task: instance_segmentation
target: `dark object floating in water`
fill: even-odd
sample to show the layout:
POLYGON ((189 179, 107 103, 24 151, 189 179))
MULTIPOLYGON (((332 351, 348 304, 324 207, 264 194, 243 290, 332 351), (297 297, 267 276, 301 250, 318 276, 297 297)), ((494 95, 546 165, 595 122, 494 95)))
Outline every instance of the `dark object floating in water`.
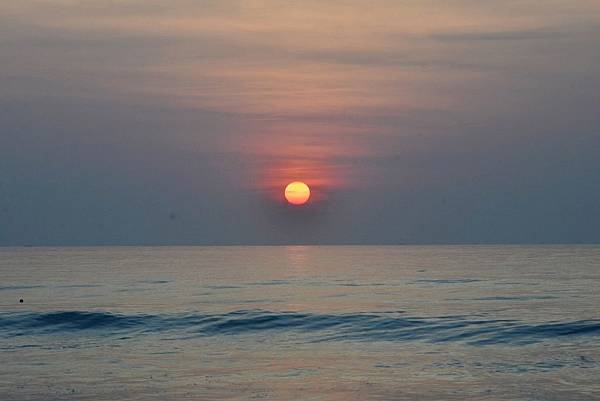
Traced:
POLYGON ((22 299, 21 298, 19 302, 22 303, 25 301, 22 299))

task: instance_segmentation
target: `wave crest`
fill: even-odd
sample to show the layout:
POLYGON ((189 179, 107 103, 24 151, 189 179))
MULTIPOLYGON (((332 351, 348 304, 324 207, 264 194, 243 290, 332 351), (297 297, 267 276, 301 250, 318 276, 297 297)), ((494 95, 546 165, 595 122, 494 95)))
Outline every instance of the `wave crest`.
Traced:
POLYGON ((297 335, 301 341, 313 342, 332 341, 404 341, 461 342, 473 345, 507 344, 520 345, 577 336, 600 336, 600 320, 557 321, 533 324, 515 320, 487 319, 473 319, 463 316, 449 316, 430 318, 406 316, 400 313, 366 314, 319 314, 288 312, 273 312, 258 310, 242 310, 221 314, 167 314, 163 315, 121 314, 91 311, 66 311, 39 313, 0 313, 0 336, 7 337, 74 333, 89 335, 129 335, 173 332, 188 336, 207 336, 236 335, 285 332, 297 335))

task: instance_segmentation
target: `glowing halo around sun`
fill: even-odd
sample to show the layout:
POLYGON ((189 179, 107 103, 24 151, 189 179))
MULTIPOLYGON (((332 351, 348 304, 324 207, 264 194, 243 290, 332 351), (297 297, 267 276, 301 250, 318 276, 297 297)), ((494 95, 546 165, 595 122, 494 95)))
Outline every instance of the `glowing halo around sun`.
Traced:
POLYGON ((284 194, 285 198, 290 204, 295 205, 303 205, 309 200, 310 196, 310 189, 306 183, 298 181, 295 181, 288 184, 285 189, 284 194))

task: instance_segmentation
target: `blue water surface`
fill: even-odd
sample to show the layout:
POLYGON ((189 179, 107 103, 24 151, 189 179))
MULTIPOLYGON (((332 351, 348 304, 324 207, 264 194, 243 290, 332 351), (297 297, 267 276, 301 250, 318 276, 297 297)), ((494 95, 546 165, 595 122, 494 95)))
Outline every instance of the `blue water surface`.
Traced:
POLYGON ((370 247, 155 247, 81 248, 5 248, 0 251, 0 400, 92 399, 97 400, 230 400, 266 399, 281 400, 533 400, 600 400, 600 290, 600 246, 476 246, 370 247))

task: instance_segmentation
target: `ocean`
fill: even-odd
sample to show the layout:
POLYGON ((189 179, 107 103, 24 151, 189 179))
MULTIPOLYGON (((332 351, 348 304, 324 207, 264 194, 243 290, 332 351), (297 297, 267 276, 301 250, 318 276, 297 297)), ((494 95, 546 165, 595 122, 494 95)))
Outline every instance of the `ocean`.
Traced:
POLYGON ((0 400, 328 400, 335 401, 402 400, 600 400, 600 246, 344 246, 0 248, 0 400))

